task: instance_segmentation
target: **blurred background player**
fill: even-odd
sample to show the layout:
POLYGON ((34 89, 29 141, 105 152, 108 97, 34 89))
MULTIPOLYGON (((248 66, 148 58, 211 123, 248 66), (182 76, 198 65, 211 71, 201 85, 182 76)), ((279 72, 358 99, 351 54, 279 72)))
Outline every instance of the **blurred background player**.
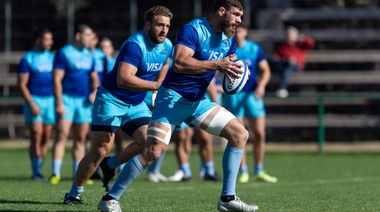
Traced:
POLYGON ((105 54, 102 50, 97 47, 99 43, 99 39, 96 32, 93 32, 93 35, 90 44, 89 49, 93 55, 93 56, 95 60, 95 71, 98 73, 99 83, 102 81, 103 77, 107 72, 108 74, 107 67, 107 59, 105 54))
POLYGON ((65 150, 65 145, 72 126, 73 146, 72 150, 73 164, 73 174, 75 175, 80 161, 85 154, 86 139, 90 128, 92 109, 92 104, 94 100, 97 87, 99 82, 98 78, 98 74, 95 70, 95 63, 93 55, 88 48, 90 47, 94 33, 91 27, 87 25, 79 25, 76 29, 74 44, 68 44, 59 50, 56 54, 54 65, 53 79, 54 87, 54 93, 56 102, 57 124, 57 133, 53 148, 53 161, 52 176, 49 181, 53 184, 58 184, 60 180, 61 173, 60 173, 65 150))
MULTIPOLYGON (((64 196, 64 204, 71 205, 84 204, 80 196, 84 191, 84 186, 86 182, 91 176, 100 164, 103 174, 103 184, 107 192, 112 184, 112 179, 115 174, 115 170, 119 165, 127 162, 144 148, 147 137, 147 131, 148 123, 151 117, 151 112, 147 106, 143 101, 148 90, 157 90, 160 86, 166 75, 168 69, 173 47, 167 36, 173 15, 168 8, 161 6, 155 6, 146 11, 144 18, 144 28, 129 37, 123 44, 118 55, 116 63, 112 71, 105 76, 97 91, 96 97, 93 110, 92 129, 91 137, 92 141, 90 150, 81 161, 73 183, 69 193, 64 196), (112 150, 116 129, 121 128, 128 135, 135 140, 117 154, 112 157, 104 157, 112 150)), ((107 205, 99 205, 99 208, 107 207, 107 205)), ((119 177, 124 175, 120 174, 119 177)))
POLYGON ((48 142, 50 139, 55 119, 54 107, 55 107, 53 92, 52 82, 54 55, 50 50, 51 50, 53 43, 53 34, 48 28, 38 28, 33 35, 33 49, 27 52, 22 58, 18 66, 18 86, 21 92, 25 102, 23 108, 26 124, 28 124, 30 133, 30 137, 29 156, 31 161, 32 175, 32 179, 38 181, 43 181, 47 180, 41 174, 43 164, 48 148, 48 142))
MULTIPOLYGON (((236 52, 238 59, 242 59, 248 66, 251 73, 247 82, 242 91, 233 95, 224 94, 224 106, 232 113, 244 124, 244 118, 247 118, 250 129, 253 134, 253 158, 254 164, 253 168, 256 181, 277 182, 277 178, 271 176, 264 172, 265 139, 265 116, 266 114, 263 100, 265 93, 265 89, 271 74, 269 66, 264 54, 260 46, 249 40, 245 40, 248 34, 248 30, 242 23, 237 27, 235 36, 237 47, 236 52), (257 69, 261 71, 260 79, 256 82, 257 69)), ((246 160, 246 155, 244 153, 240 167, 240 175, 237 182, 244 183, 248 182, 249 178, 248 170, 246 160)))
POLYGON ((299 72, 303 71, 305 66, 305 61, 307 54, 310 49, 314 48, 316 42, 310 37, 305 35, 299 34, 298 29, 292 26, 286 28, 285 35, 286 41, 279 46, 272 57, 269 62, 273 70, 280 74, 280 84, 276 94, 278 97, 285 98, 288 96, 288 82, 290 75, 299 72))
MULTIPOLYGON (((114 67, 116 60, 116 59, 114 56, 114 54, 115 50, 112 41, 107 37, 103 37, 105 38, 102 38, 99 45, 100 45, 100 48, 104 53, 106 57, 106 72, 104 75, 111 71, 114 67)), ((114 141, 115 145, 115 152, 117 153, 123 150, 122 140, 123 136, 123 133, 121 129, 119 128, 116 132, 114 141)), ((119 169, 122 169, 123 165, 124 164, 120 165, 119 169)))

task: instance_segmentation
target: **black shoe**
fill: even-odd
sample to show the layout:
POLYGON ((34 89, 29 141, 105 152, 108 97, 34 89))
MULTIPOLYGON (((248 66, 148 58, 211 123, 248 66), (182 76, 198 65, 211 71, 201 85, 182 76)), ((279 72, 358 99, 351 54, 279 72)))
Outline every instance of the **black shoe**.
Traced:
POLYGON ((95 180, 102 180, 102 178, 98 172, 95 172, 90 178, 90 179, 95 180))
POLYGON ((203 179, 203 180, 208 181, 214 181, 219 182, 217 181, 222 181, 222 177, 221 179, 217 174, 216 172, 213 176, 206 174, 205 175, 203 179))
POLYGON ((63 203, 67 205, 83 205, 84 203, 82 199, 81 200, 80 196, 70 196, 69 198, 68 193, 66 193, 64 198, 64 202, 63 203))
POLYGON ((110 157, 106 157, 101 161, 100 166, 100 167, 103 173, 103 178, 102 180, 103 184, 103 188, 104 186, 107 193, 111 188, 113 184, 113 178, 115 175, 116 174, 115 169, 111 169, 108 165, 107 162, 110 157))
POLYGON ((48 179, 44 177, 44 176, 39 173, 40 174, 38 174, 34 176, 32 176, 32 180, 40 182, 46 182, 47 180, 48 179))
POLYGON ((181 181, 184 182, 190 182, 191 181, 191 177, 185 176, 183 177, 182 177, 181 181))

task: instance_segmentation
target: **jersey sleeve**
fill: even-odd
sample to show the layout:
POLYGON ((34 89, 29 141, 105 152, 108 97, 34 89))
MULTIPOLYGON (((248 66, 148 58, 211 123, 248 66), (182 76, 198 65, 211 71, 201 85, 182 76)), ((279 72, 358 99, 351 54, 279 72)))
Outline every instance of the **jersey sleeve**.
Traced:
POLYGON ((122 54, 121 61, 121 62, 125 62, 130 64, 138 68, 140 63, 140 59, 142 58, 142 51, 138 44, 133 42, 129 42, 124 45, 120 53, 121 56, 122 54))
POLYGON ((23 57, 20 62, 18 66, 18 73, 28 73, 30 72, 29 67, 29 65, 26 58, 24 57, 23 57))
POLYGON ((189 25, 184 25, 186 26, 182 27, 178 35, 177 34, 176 43, 179 44, 180 44, 192 49, 194 51, 196 51, 197 47, 198 39, 199 39, 198 34, 196 30, 193 26, 189 25))
POLYGON ((67 60, 65 55, 63 51, 61 50, 59 50, 56 54, 54 61, 53 69, 57 69, 66 70, 67 66, 67 60))
POLYGON ((231 41, 231 46, 229 52, 228 51, 227 55, 234 54, 236 53, 236 42, 235 38, 232 38, 231 41))

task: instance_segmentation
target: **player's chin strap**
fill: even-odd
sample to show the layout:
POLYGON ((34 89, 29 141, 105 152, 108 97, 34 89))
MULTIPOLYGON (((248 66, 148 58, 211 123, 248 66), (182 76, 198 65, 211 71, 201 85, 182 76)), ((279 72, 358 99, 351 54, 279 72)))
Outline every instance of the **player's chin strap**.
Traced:
POLYGON ((220 134, 224 128, 228 123, 230 121, 235 118, 236 118, 234 115, 224 108, 220 106, 215 106, 217 107, 212 108, 205 113, 194 120, 192 124, 202 129, 203 129, 209 133, 216 136, 220 136, 220 134))
POLYGON ((170 141, 171 135, 175 128, 175 125, 171 125, 167 123, 161 122, 150 122, 148 128, 147 133, 147 137, 153 138, 158 140, 168 145, 170 141))

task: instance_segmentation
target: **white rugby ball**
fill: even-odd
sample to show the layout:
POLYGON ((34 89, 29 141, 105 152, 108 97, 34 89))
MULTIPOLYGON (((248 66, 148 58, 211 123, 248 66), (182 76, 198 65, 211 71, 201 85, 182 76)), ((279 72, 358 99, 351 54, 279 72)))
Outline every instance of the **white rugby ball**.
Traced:
POLYGON ((224 72, 222 75, 223 79, 222 80, 222 87, 225 93, 232 95, 237 93, 240 92, 245 85, 249 77, 249 71, 247 65, 241 60, 237 60, 236 63, 238 63, 242 64, 241 70, 244 72, 238 75, 241 77, 239 78, 232 76, 231 75, 232 80, 230 82, 230 80, 226 75, 224 72))

